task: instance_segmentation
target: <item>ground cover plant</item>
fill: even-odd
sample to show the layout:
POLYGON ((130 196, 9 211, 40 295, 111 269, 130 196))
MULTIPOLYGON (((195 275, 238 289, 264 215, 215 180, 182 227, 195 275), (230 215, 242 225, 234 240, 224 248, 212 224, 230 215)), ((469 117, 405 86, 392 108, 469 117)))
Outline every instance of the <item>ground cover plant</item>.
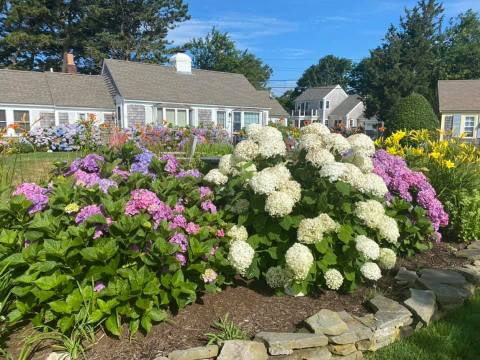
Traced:
POLYGON ((463 139, 448 138, 448 134, 444 134, 445 139, 439 140, 437 134, 424 130, 414 130, 410 131, 399 131, 384 139, 377 139, 377 145, 385 149, 390 154, 403 157, 411 168, 420 171, 425 174, 436 191, 439 198, 445 206, 445 210, 450 216, 450 225, 442 231, 450 241, 472 241, 480 238, 480 230, 477 225, 478 214, 480 207, 480 200, 477 195, 480 188, 480 149, 474 145, 466 143, 463 139))
POLYGON ((229 245, 229 260, 238 273, 248 278, 264 278, 270 287, 296 294, 305 294, 318 287, 353 290, 360 281, 375 282, 381 278, 381 268, 388 270, 394 267, 397 253, 408 253, 428 248, 435 236, 432 221, 427 211, 411 199, 402 199, 375 173, 372 157, 375 153, 374 143, 366 135, 356 134, 346 138, 339 134, 333 134, 322 124, 316 123, 302 128, 299 151, 287 154, 281 132, 271 127, 250 126, 247 130, 248 139, 238 143, 233 154, 222 157, 218 169, 211 170, 205 177, 205 181, 216 186, 217 199, 229 215, 228 219, 237 224, 227 233, 233 240, 229 245))
POLYGON ((0 266, 8 266, 11 271, 13 301, 7 310, 8 321, 31 320, 34 326, 48 326, 66 334, 74 330, 78 321, 76 314, 87 312, 89 325, 102 324, 112 335, 120 335, 122 323, 127 323, 132 336, 140 328, 149 332, 153 322, 165 320, 168 310, 175 310, 195 301, 198 291, 217 291, 231 273, 221 243, 224 239, 227 224, 222 220, 223 212, 216 209, 210 188, 199 186, 199 172, 195 169, 182 169, 175 157, 168 155, 160 157, 128 141, 123 147, 104 151, 101 155, 93 153, 72 162, 60 165, 51 181, 43 184, 25 183, 15 188, 11 201, 0 206, 0 266), (87 309, 85 299, 91 299, 87 309))

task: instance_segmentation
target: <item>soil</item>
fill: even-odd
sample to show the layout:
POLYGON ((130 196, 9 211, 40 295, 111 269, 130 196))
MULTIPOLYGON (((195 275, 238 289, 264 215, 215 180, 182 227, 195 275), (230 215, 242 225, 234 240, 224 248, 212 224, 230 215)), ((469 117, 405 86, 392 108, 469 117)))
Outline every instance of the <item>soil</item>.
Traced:
MULTIPOLYGON (((393 270, 382 278, 375 288, 362 287, 349 294, 341 294, 330 291, 322 291, 311 296, 302 297, 276 296, 260 283, 246 283, 238 279, 236 284, 217 294, 206 294, 200 297, 197 303, 193 304, 182 310, 177 314, 173 314, 167 322, 154 326, 148 335, 138 334, 134 340, 128 340, 128 330, 124 329, 125 336, 119 339, 115 339, 104 334, 99 334, 98 341, 88 353, 87 358, 94 360, 152 360, 159 355, 166 355, 173 350, 205 345, 206 341, 205 334, 214 331, 211 326, 214 322, 228 314, 233 322, 252 335, 260 331, 282 331, 291 332, 303 327, 303 320, 324 308, 339 311, 344 310, 361 316, 369 311, 364 306, 366 300, 379 293, 398 300, 404 300, 408 294, 408 289, 394 286, 394 276, 397 270, 393 270)), ((399 259, 397 266, 403 266, 412 270, 424 267, 443 268, 460 265, 466 262, 453 255, 452 246, 442 243, 436 245, 429 251, 407 258, 399 259)), ((12 336, 10 350, 14 351, 22 337, 21 332, 12 336)))

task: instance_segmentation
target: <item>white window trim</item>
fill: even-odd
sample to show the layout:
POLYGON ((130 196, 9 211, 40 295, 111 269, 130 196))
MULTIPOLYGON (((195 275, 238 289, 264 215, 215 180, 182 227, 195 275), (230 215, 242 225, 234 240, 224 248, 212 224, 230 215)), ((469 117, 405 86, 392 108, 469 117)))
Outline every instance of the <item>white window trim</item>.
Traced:
POLYGON ((475 130, 478 124, 478 115, 473 114, 469 114, 467 115, 463 115, 461 121, 461 133, 464 134, 464 138, 470 139, 475 138, 475 130), (467 136, 465 131, 467 118, 473 118, 473 125, 472 132, 472 136, 467 136))

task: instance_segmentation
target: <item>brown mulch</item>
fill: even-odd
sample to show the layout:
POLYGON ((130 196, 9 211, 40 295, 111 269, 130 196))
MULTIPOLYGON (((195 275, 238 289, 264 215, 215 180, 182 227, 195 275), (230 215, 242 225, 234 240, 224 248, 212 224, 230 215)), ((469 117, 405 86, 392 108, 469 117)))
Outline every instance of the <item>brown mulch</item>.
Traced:
MULTIPOLYGON (((99 336, 99 341, 88 354, 88 359, 97 360, 134 360, 139 359, 152 360, 158 355, 165 355, 173 350, 205 345, 205 334, 213 331, 211 324, 228 313, 233 322, 252 335, 260 331, 295 331, 302 327, 302 320, 324 308, 339 311, 344 310, 357 315, 365 314, 368 310, 363 306, 366 300, 379 293, 400 300, 406 299, 408 289, 394 286, 395 269, 390 274, 386 274, 375 288, 362 287, 349 294, 341 294, 330 291, 321 291, 317 294, 305 297, 275 296, 261 284, 255 283, 247 284, 239 280, 236 284, 217 294, 206 294, 199 298, 198 302, 189 306, 170 318, 167 322, 154 326, 148 335, 139 333, 134 340, 128 340, 128 333, 125 328, 125 336, 120 339, 115 339, 108 336, 99 336)), ((399 259, 398 265, 413 270, 425 267, 444 268, 462 264, 466 262, 454 256, 450 245, 436 244, 433 249, 410 258, 399 259)), ((11 340, 18 340, 18 333, 11 340)))

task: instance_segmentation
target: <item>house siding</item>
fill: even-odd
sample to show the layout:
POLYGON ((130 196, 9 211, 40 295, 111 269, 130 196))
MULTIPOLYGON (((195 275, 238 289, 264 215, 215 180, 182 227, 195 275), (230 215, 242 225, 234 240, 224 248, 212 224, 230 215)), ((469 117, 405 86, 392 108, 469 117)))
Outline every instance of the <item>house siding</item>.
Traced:
POLYGON ((479 141, 480 137, 480 111, 452 111, 450 112, 443 112, 441 115, 441 139, 452 136, 455 137, 461 136, 463 133, 463 138, 467 140, 479 141), (467 117, 473 117, 474 119, 473 133, 472 136, 465 136, 465 128, 467 117), (446 124, 446 120, 449 116, 453 117, 453 127, 452 131, 448 130, 446 124), (456 126, 454 125, 459 124, 456 126), (458 119, 458 121, 455 120, 458 119))

